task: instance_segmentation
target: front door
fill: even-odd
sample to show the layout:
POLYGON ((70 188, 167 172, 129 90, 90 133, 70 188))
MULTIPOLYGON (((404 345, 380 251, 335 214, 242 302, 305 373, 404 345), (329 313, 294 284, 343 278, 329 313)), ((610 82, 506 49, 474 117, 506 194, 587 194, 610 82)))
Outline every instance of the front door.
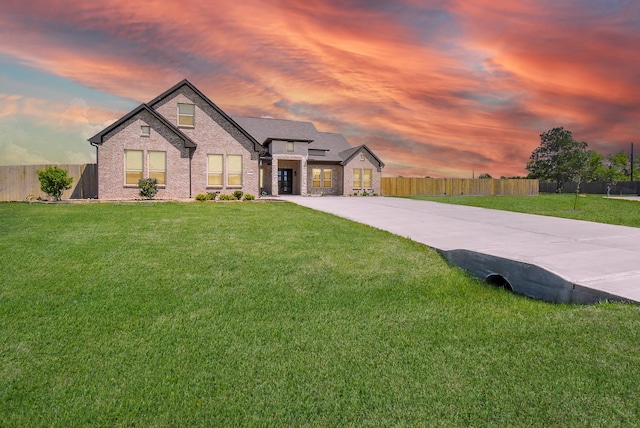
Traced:
POLYGON ((293 194, 293 169, 278 169, 278 194, 293 194))

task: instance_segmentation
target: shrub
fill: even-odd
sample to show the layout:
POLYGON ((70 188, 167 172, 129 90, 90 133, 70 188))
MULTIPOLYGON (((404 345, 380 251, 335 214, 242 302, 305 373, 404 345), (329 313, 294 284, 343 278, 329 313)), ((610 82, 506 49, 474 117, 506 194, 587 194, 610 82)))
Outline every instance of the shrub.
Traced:
POLYGON ((73 181, 73 177, 67 177, 67 170, 60 168, 57 166, 49 166, 44 170, 38 171, 38 175, 41 186, 41 190, 56 200, 60 200, 62 194, 65 190, 70 189, 73 181))
POLYGON ((209 198, 209 200, 216 200, 216 199, 220 193, 219 191, 214 191, 216 192, 207 192, 207 194, 209 198))
POLYGON ((218 198, 221 201, 237 200, 237 199, 234 195, 230 194, 220 194, 218 198))
POLYGON ((243 198, 243 200, 248 201, 255 200, 255 199, 254 195, 250 194, 245 194, 243 198))
POLYGON ((363 191, 362 194, 362 196, 369 196, 369 193, 367 191, 363 191))
POLYGON ((372 197, 373 196, 375 197, 379 196, 378 193, 373 193, 372 197))
POLYGON ((354 191, 353 195, 356 196, 360 195, 359 194, 359 192, 358 191, 354 191))
POLYGON ((156 195, 158 191, 157 180, 156 178, 148 178, 144 179, 140 179, 138 183, 138 187, 140 188, 139 195, 146 199, 152 199, 156 195))
POLYGON ((195 200, 200 201, 205 201, 210 200, 209 194, 205 193, 201 193, 197 195, 196 194, 195 200))
POLYGON ((243 191, 239 190, 237 190, 233 192, 233 195, 237 200, 241 200, 243 196, 243 191))

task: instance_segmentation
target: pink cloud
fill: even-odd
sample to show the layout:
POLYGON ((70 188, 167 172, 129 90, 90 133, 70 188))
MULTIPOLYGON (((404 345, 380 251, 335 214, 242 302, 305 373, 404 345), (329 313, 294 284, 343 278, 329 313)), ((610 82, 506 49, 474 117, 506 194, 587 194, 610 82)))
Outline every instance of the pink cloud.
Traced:
MULTIPOLYGON (((638 34, 625 25, 640 16, 636 5, 609 15, 595 12, 570 1, 557 5, 548 2, 492 0, 381 3, 284 0, 269 5, 257 0, 177 3, 152 1, 132 3, 122 0, 98 2, 37 1, 27 3, 9 1, 0 17, 0 53, 16 58, 19 62, 103 91, 144 103, 183 78, 188 78, 228 112, 314 121, 320 129, 345 133, 354 144, 366 143, 387 162, 387 174, 447 176, 468 174, 473 169, 498 175, 521 175, 541 132, 559 124, 572 129, 577 138, 592 141, 602 152, 631 140, 637 132, 638 95, 637 55, 633 55, 638 34)), ((23 104, 30 112, 49 106, 23 104)))

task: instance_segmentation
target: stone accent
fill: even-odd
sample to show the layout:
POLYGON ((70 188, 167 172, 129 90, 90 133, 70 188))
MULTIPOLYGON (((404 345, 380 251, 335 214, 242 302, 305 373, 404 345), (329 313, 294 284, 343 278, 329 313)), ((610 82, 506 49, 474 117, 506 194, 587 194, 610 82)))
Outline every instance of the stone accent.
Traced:
POLYGON ((293 194, 307 195, 307 170, 305 167, 307 160, 304 156, 292 154, 275 154, 272 159, 271 172, 271 195, 278 196, 278 168, 292 168, 296 174, 294 178, 293 190, 293 194))
POLYGON ((325 194, 326 195, 343 195, 343 166, 332 164, 308 163, 307 171, 307 188, 310 194, 315 195, 325 194), (331 170, 332 172, 332 186, 329 188, 322 187, 323 183, 323 176, 321 176, 321 188, 313 188, 313 180, 312 169, 331 170))

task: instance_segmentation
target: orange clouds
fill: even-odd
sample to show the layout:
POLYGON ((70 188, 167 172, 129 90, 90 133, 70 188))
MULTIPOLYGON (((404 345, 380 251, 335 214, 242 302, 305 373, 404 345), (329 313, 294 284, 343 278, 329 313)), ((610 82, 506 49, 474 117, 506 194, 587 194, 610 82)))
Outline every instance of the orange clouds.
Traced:
POLYGON ((531 150, 537 146, 539 133, 561 124, 602 152, 614 152, 638 134, 637 116, 640 112, 636 58, 638 6, 594 0, 557 2, 542 0, 409 1, 391 2, 296 0, 264 1, 144 1, 106 0, 100 3, 54 0, 29 3, 10 1, 0 7, 0 53, 18 62, 105 92, 144 103, 186 76, 228 112, 315 121, 320 130, 342 132, 355 144, 366 143, 387 163, 386 175, 470 176, 472 170, 499 175, 521 175, 531 150))

